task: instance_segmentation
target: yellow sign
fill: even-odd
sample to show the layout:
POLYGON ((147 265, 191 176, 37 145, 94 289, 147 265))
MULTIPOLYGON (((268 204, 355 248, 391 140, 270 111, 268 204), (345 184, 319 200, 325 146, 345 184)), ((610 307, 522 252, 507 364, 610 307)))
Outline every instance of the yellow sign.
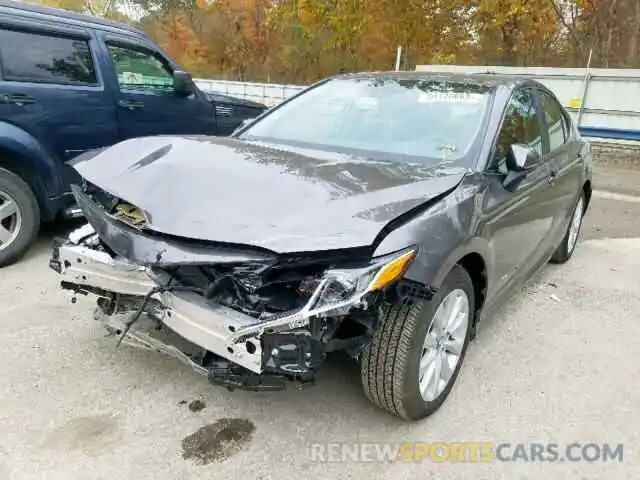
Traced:
POLYGON ((581 99, 578 97, 572 97, 571 99, 570 97, 568 104, 569 108, 578 109, 581 107, 581 99))

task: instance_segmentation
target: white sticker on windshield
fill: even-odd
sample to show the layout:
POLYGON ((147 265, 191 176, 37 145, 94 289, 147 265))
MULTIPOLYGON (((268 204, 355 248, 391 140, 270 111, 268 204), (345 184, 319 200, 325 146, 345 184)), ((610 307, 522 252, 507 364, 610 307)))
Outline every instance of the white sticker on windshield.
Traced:
POLYGON ((430 92, 421 92, 417 102, 422 103, 444 102, 465 103, 477 103, 481 102, 483 98, 483 94, 474 94, 466 92, 436 92, 432 91, 430 92))

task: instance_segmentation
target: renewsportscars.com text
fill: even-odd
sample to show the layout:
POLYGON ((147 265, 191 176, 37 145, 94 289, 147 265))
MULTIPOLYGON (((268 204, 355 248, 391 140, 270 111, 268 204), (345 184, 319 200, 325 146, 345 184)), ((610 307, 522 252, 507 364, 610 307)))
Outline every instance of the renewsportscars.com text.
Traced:
POLYGON ((311 444, 309 452, 311 461, 332 463, 351 462, 417 463, 427 461, 439 463, 478 463, 511 462, 529 463, 542 462, 622 462, 624 458, 624 444, 596 443, 572 443, 563 445, 555 443, 500 443, 480 442, 394 443, 336 443, 311 444))

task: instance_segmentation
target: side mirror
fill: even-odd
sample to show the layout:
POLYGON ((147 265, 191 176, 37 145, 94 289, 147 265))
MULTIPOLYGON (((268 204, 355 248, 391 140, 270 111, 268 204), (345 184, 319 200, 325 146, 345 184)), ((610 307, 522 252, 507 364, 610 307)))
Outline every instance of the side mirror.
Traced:
POLYGON ((173 74, 173 87, 175 92, 179 95, 184 96, 188 96, 194 92, 194 83, 191 74, 180 70, 176 70, 173 74))
POLYGON ((526 144, 512 144, 509 149, 507 156, 507 167, 510 172, 523 173, 538 166, 542 159, 539 153, 528 145, 526 144))
POLYGON ((516 190, 525 177, 527 172, 537 167, 542 160, 541 155, 527 144, 514 144, 510 145, 506 160, 508 172, 506 177, 503 182, 504 189, 512 192, 516 190))

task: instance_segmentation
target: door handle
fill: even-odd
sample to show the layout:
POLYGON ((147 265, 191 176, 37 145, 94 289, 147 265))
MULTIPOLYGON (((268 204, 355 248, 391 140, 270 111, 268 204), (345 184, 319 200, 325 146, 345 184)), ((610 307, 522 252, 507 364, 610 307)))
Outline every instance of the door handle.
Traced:
POLYGON ((15 94, 8 94, 0 95, 0 102, 7 104, 14 104, 18 106, 22 106, 26 104, 32 104, 36 102, 35 98, 25 94, 13 93, 15 94))
POLYGON ((547 178, 549 184, 554 184, 555 181, 557 177, 557 170, 553 169, 551 169, 547 178))
POLYGON ((130 100, 119 100, 118 102, 118 106, 129 110, 133 110, 140 109, 144 108, 144 103, 140 101, 130 100))

